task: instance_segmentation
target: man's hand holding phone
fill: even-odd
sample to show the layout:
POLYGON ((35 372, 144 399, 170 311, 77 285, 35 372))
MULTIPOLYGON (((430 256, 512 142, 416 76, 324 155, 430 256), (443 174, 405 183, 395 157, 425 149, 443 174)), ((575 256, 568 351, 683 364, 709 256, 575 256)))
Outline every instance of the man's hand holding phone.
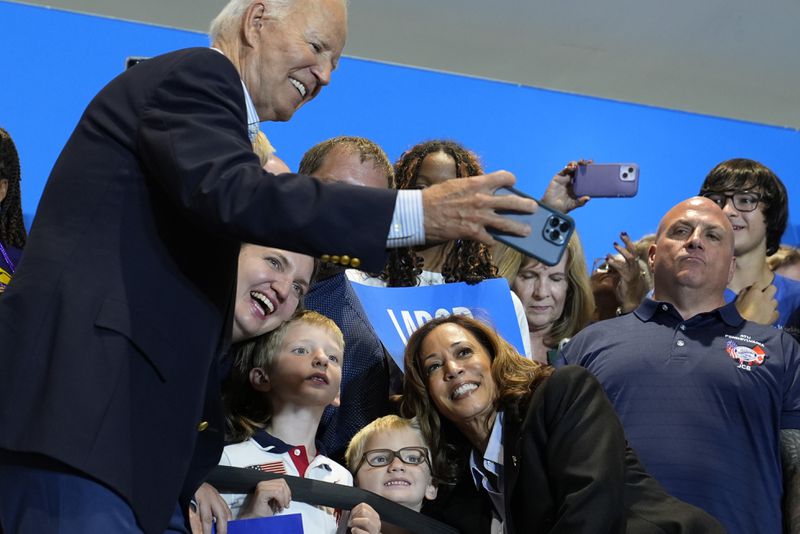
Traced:
POLYGON ((537 202, 531 198, 509 194, 494 196, 495 191, 499 188, 512 186, 515 182, 514 175, 505 171, 497 171, 486 175, 450 180, 422 190, 426 243, 433 243, 463 239, 478 241, 490 245, 495 244, 492 236, 486 229, 490 227, 504 234, 527 236, 531 231, 530 226, 519 220, 502 215, 497 212, 519 212, 525 214, 533 214, 537 209, 537 202))
MULTIPOLYGON (((560 260, 567 246, 575 227, 574 221, 570 217, 540 202, 537 212, 531 213, 511 213, 503 212, 503 214, 513 219, 526 224, 531 227, 531 233, 522 237, 510 235, 496 228, 490 230, 497 240, 513 248, 526 255, 534 258, 547 265, 556 265, 560 260)), ((499 197, 506 196, 518 196, 527 197, 526 194, 509 187, 497 189, 495 195, 499 197)))

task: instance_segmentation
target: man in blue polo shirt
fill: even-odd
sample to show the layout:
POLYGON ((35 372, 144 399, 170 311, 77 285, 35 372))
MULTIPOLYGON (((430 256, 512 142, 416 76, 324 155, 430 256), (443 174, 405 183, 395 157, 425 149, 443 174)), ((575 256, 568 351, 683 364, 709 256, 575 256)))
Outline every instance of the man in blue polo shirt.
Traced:
POLYGON ((654 294, 631 314, 592 325, 573 338, 562 351, 562 362, 585 366, 598 377, 620 416, 630 443, 650 473, 672 494, 711 513, 733 534, 758 533, 781 534, 783 522, 797 529, 800 482, 797 453, 800 433, 800 347, 787 332, 743 320, 733 303, 725 304, 724 292, 735 270, 733 230, 728 218, 712 200, 696 196, 673 207, 659 224, 656 241, 648 253, 654 280, 654 294))

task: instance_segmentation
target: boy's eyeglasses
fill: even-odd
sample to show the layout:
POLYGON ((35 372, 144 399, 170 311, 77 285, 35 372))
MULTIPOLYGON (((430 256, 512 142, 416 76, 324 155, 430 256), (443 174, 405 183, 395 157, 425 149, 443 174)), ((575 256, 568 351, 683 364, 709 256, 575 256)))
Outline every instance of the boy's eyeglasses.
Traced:
POLYGON ((716 203, 723 210, 729 199, 732 199, 734 208, 741 212, 748 212, 753 211, 757 208, 762 196, 754 192, 745 191, 728 194, 719 192, 707 192, 702 195, 716 203))
POLYGON ((389 449, 375 449, 364 452, 360 461, 354 472, 357 472, 365 462, 373 467, 385 467, 391 464, 397 457, 405 464, 418 466, 427 463, 430 469, 429 450, 424 447, 406 447, 397 451, 393 451, 389 449))

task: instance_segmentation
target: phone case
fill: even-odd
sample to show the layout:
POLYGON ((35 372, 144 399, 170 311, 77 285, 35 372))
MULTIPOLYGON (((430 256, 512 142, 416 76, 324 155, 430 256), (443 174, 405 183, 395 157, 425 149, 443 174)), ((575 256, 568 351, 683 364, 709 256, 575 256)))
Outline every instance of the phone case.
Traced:
POLYGON ((574 194, 579 197, 583 196, 598 197, 633 197, 638 193, 639 166, 632 163, 611 163, 609 164, 595 164, 579 165, 573 178, 572 185, 574 194))
MULTIPOLYGON (((503 211, 497 212, 507 217, 531 226, 531 233, 525 237, 521 237, 509 234, 501 233, 493 229, 489 230, 497 240, 511 247, 528 256, 532 257, 549 266, 555 265, 560 261, 575 227, 574 220, 567 215, 559 212, 539 202, 538 210, 532 214, 522 214, 517 212, 503 211)), ((533 198, 526 194, 512 188, 499 188, 494 195, 504 195, 513 194, 524 197, 533 198)))

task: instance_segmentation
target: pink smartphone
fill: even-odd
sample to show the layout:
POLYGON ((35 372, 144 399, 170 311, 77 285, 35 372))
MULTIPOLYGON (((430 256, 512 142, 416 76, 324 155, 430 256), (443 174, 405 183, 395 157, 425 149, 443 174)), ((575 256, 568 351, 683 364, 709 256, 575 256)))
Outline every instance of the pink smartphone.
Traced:
POLYGON ((637 164, 631 163, 610 163, 608 164, 593 164, 579 165, 572 180, 573 191, 576 196, 605 197, 632 197, 636 195, 638 190, 639 168, 637 164))

